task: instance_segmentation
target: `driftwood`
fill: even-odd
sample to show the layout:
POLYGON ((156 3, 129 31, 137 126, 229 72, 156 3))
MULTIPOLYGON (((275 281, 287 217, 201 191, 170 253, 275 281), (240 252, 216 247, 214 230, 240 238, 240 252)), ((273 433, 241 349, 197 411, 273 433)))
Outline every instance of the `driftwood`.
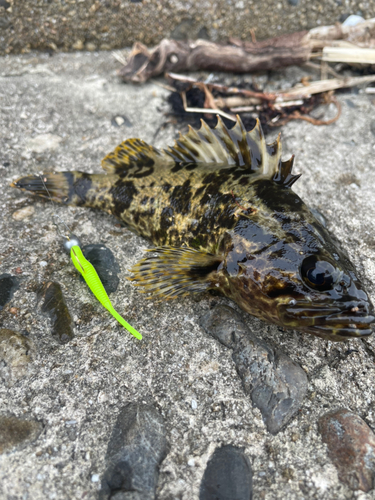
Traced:
MULTIPOLYGON (((230 40, 231 44, 227 45, 219 44, 205 40, 187 41, 186 42, 167 39, 163 39, 155 48, 149 50, 146 46, 138 42, 134 45, 128 61, 120 71, 120 75, 124 81, 129 81, 142 83, 152 77, 168 72, 176 72, 196 70, 221 71, 236 73, 243 73, 261 71, 294 65, 300 65, 308 61, 313 57, 322 56, 322 52, 325 47, 348 47, 352 50, 357 47, 362 49, 360 60, 371 61, 371 56, 363 55, 363 50, 375 48, 375 18, 350 27, 339 25, 320 27, 310 30, 277 37, 258 42, 245 42, 235 39, 230 40)), ((333 60, 331 55, 329 61, 333 60)))

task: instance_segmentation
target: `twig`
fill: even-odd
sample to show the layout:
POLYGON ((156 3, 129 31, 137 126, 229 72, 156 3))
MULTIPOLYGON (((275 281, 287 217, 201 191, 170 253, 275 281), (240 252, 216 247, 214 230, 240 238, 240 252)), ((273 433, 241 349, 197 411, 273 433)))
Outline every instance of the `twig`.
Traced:
POLYGON ((300 111, 295 111, 283 119, 275 121, 274 119, 268 124, 271 126, 280 126, 285 124, 292 120, 303 120, 318 126, 325 125, 329 125, 337 121, 341 114, 342 108, 340 103, 332 95, 329 102, 335 104, 337 111, 336 115, 334 118, 327 120, 322 120, 316 119, 308 115, 301 115, 300 111))
POLYGON ((255 30, 256 29, 252 28, 251 27, 250 32, 252 40, 252 43, 255 44, 257 43, 255 32, 255 30))
MULTIPOLYGON (((257 98, 261 101, 272 101, 276 98, 276 94, 269 93, 257 92, 246 89, 240 89, 236 87, 229 87, 222 84, 212 83, 205 83, 209 88, 217 90, 231 94, 237 94, 257 98)), ((166 73, 165 77, 175 80, 187 83, 191 83, 193 84, 200 83, 197 79, 183 75, 175 74, 177 73, 166 73)))
POLYGON ((176 92, 176 89, 173 87, 162 83, 155 80, 151 80, 151 83, 167 90, 171 92, 176 92))
POLYGON ((182 98, 184 110, 187 112, 198 113, 213 113, 218 114, 222 116, 235 122, 237 121, 236 117, 233 115, 227 113, 217 108, 191 108, 187 106, 186 94, 183 90, 180 94, 182 98))
POLYGON ((342 79, 334 79, 312 82, 310 85, 302 87, 295 87, 279 93, 276 99, 276 102, 287 100, 300 99, 307 98, 314 94, 321 93, 342 88, 353 87, 369 83, 375 82, 375 75, 368 75, 370 76, 356 77, 349 77, 342 79))

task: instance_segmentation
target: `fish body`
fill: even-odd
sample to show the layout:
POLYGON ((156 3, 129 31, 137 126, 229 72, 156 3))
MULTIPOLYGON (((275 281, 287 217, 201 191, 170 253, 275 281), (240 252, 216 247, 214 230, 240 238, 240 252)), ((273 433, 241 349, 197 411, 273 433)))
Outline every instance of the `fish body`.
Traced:
POLYGON ((24 177, 15 182, 14 186, 63 203, 102 209, 124 221, 130 229, 152 241, 156 246, 154 253, 134 266, 132 280, 146 291, 169 298, 210 289, 218 290, 252 315, 280 326, 292 328, 332 340, 343 340, 349 337, 362 337, 371 334, 371 324, 375 321, 373 307, 348 257, 335 239, 291 188, 299 176, 292 173, 293 159, 281 161, 281 141, 266 145, 259 122, 252 131, 246 132, 239 118, 234 128, 229 131, 219 119, 216 129, 210 129, 204 122, 198 131, 191 129, 177 140, 173 146, 161 151, 137 139, 126 140, 102 160, 102 165, 108 174, 88 174, 80 172, 66 172, 44 175, 44 180, 33 176, 24 177))

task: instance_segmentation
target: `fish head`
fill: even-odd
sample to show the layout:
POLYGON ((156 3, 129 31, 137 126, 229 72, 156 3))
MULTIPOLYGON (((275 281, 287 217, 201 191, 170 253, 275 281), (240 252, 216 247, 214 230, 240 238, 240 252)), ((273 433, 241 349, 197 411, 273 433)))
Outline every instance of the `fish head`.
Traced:
MULTIPOLYGON (((292 290, 292 282, 294 282, 294 292, 282 299, 277 300, 277 312, 280 322, 283 326, 305 331, 314 335, 332 340, 344 340, 350 337, 365 337, 372 333, 371 324, 375 322, 374 310, 369 297, 350 262, 343 252, 337 248, 333 258, 327 251, 320 251, 310 254, 305 254, 299 264, 298 269, 293 279, 286 279, 287 286, 292 290)), ((272 295, 272 290, 268 290, 268 296, 272 295)))
POLYGON ((262 319, 274 322, 280 326, 310 333, 329 340, 344 340, 350 337, 365 337, 372 333, 371 324, 375 322, 374 309, 350 259, 337 241, 311 212, 305 204, 293 193, 293 203, 275 206, 272 201, 271 208, 264 204, 249 217, 239 217, 236 227, 227 236, 225 256, 222 266, 227 278, 224 293, 232 298, 246 311, 262 319))

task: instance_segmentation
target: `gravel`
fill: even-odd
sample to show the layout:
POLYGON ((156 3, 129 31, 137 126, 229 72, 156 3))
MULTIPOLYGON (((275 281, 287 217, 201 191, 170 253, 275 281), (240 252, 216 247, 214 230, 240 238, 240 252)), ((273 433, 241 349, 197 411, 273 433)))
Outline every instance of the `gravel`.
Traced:
MULTIPOLYGON (((10 384, 0 384, 0 416, 36 422, 43 430, 21 448, 9 448, 0 457, 0 498, 67 499, 95 498, 106 470, 105 455, 118 414, 127 402, 154 406, 163 418, 169 449, 161 464, 156 492, 158 500, 198 498, 204 471, 216 448, 229 445, 242 449, 252 468, 254 498, 275 500, 375 498, 375 491, 354 493, 341 479, 318 430, 319 417, 342 406, 364 420, 372 431, 375 427, 374 405, 375 339, 334 343, 294 331, 284 331, 241 312, 226 299, 208 294, 165 302, 147 298, 125 279, 131 266, 142 257, 149 243, 120 225, 110 214, 77 207, 55 207, 46 200, 35 199, 8 186, 18 176, 42 171, 75 169, 100 173, 100 160, 125 138, 138 137, 158 147, 170 144, 177 132, 172 123, 164 127, 167 90, 151 83, 143 86, 122 85, 115 74, 119 64, 106 53, 58 54, 52 57, 33 53, 23 56, 8 56, 1 59, 0 81, 1 113, 0 128, 0 274, 18 275, 19 287, 0 312, 0 326, 26 337, 34 347, 21 375, 10 384), (216 305, 231 305, 257 338, 286 354, 305 371, 309 386, 301 407, 284 430, 275 435, 268 433, 260 412, 245 393, 230 350, 205 332, 199 324, 200 317, 216 305), (118 290, 110 296, 115 309, 144 336, 141 343, 128 334, 93 297, 64 252, 51 218, 56 212, 85 244, 103 244, 113 252, 120 267, 118 290), (46 281, 59 282, 74 323, 75 338, 62 345, 50 335, 50 321, 37 310, 37 288, 46 281), (37 152, 27 148, 28 141, 41 134, 52 134, 62 138, 56 148, 37 152), (36 210, 25 219, 15 220, 11 214, 31 204, 36 210), (132 125, 119 127, 111 124, 115 116, 126 116, 132 125)), ((337 96, 343 107, 341 119, 330 127, 317 127, 305 122, 291 122, 281 130, 285 157, 296 154, 296 170, 304 175, 293 187, 303 199, 325 217, 329 229, 342 241, 374 301, 375 295, 375 270, 374 139, 371 129, 375 108, 371 97, 359 92, 337 96), (355 107, 347 105, 348 96, 355 107)), ((279 76, 272 74, 261 77, 288 86, 299 80, 304 73, 293 67, 279 76)), ((269 139, 270 143, 277 136, 277 129, 269 139)))

